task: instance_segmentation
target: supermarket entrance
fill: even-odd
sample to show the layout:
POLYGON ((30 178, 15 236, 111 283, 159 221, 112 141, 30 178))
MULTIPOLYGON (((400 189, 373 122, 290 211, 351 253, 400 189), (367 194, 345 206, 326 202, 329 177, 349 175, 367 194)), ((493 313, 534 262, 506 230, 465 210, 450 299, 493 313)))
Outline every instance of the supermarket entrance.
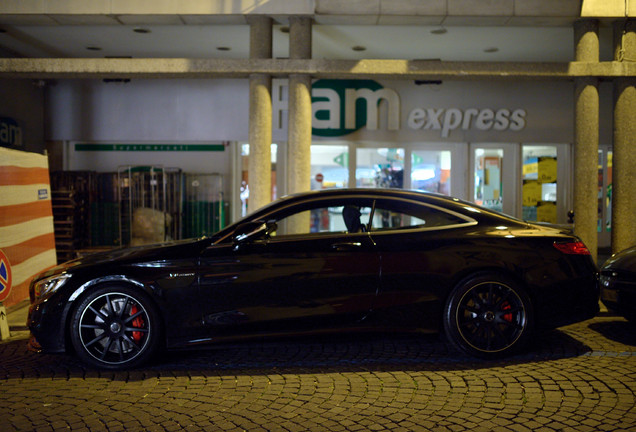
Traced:
POLYGON ((474 202, 491 209, 531 221, 565 224, 569 223, 568 212, 572 207, 569 146, 565 144, 475 143, 407 143, 403 144, 371 142, 341 142, 337 143, 315 143, 311 150, 311 168, 312 190, 337 187, 388 187, 423 190, 452 196, 474 202))

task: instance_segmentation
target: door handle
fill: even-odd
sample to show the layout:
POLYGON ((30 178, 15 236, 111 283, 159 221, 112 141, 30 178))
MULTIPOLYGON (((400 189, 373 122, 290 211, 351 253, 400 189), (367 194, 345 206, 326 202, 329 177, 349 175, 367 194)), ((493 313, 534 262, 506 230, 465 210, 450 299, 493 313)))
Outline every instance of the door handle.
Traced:
POLYGON ((339 251, 350 251, 362 247, 362 243, 358 242, 346 242, 344 243, 336 243, 332 245, 332 249, 339 251))

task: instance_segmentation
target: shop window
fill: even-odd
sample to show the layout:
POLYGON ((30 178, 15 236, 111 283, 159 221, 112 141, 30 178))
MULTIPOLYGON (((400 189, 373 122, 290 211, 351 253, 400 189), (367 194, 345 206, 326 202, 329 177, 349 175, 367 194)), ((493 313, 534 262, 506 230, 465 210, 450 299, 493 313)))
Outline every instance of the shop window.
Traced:
POLYGON ((450 179, 451 177, 451 151, 419 150, 414 150, 411 155, 411 188, 414 189, 437 193, 446 195, 450 195, 451 185, 450 179))
POLYGON ((400 148, 363 148, 357 150, 356 155, 357 159, 356 176, 356 183, 357 187, 389 188, 403 188, 404 182, 404 149, 400 148))
POLYGON ((311 145, 311 190, 316 190, 330 188, 341 188, 348 187, 349 179, 349 150, 348 146, 336 145, 311 145))
POLYGON ((522 195, 523 203, 523 220, 553 223, 557 223, 557 148, 553 146, 523 146, 522 153, 523 167, 522 165, 523 185, 522 195))

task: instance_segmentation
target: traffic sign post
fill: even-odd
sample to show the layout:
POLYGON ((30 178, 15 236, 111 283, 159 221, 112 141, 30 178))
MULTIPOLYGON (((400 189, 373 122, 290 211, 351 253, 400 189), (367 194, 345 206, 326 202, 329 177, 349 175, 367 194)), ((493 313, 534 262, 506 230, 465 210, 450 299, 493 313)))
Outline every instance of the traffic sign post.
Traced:
POLYGON ((10 333, 6 310, 2 302, 8 297, 11 290, 11 269, 9 261, 4 253, 0 248, 0 340, 4 340, 10 338, 10 333))
POLYGON ((9 338, 10 337, 10 333, 7 316, 5 306, 0 302, 0 340, 4 340, 9 338))

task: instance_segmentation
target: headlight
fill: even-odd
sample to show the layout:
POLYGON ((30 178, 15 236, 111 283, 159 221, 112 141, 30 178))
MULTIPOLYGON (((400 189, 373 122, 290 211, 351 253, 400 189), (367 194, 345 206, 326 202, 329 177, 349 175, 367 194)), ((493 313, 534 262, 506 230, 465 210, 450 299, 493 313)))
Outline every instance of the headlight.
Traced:
POLYGON ((601 286, 608 289, 612 289, 616 281, 618 275, 614 272, 608 273, 610 272, 606 272, 601 274, 600 279, 601 286))
POLYGON ((35 299, 43 296, 54 292, 62 286, 71 276, 70 274, 60 274, 45 278, 40 280, 35 283, 34 289, 35 299))

